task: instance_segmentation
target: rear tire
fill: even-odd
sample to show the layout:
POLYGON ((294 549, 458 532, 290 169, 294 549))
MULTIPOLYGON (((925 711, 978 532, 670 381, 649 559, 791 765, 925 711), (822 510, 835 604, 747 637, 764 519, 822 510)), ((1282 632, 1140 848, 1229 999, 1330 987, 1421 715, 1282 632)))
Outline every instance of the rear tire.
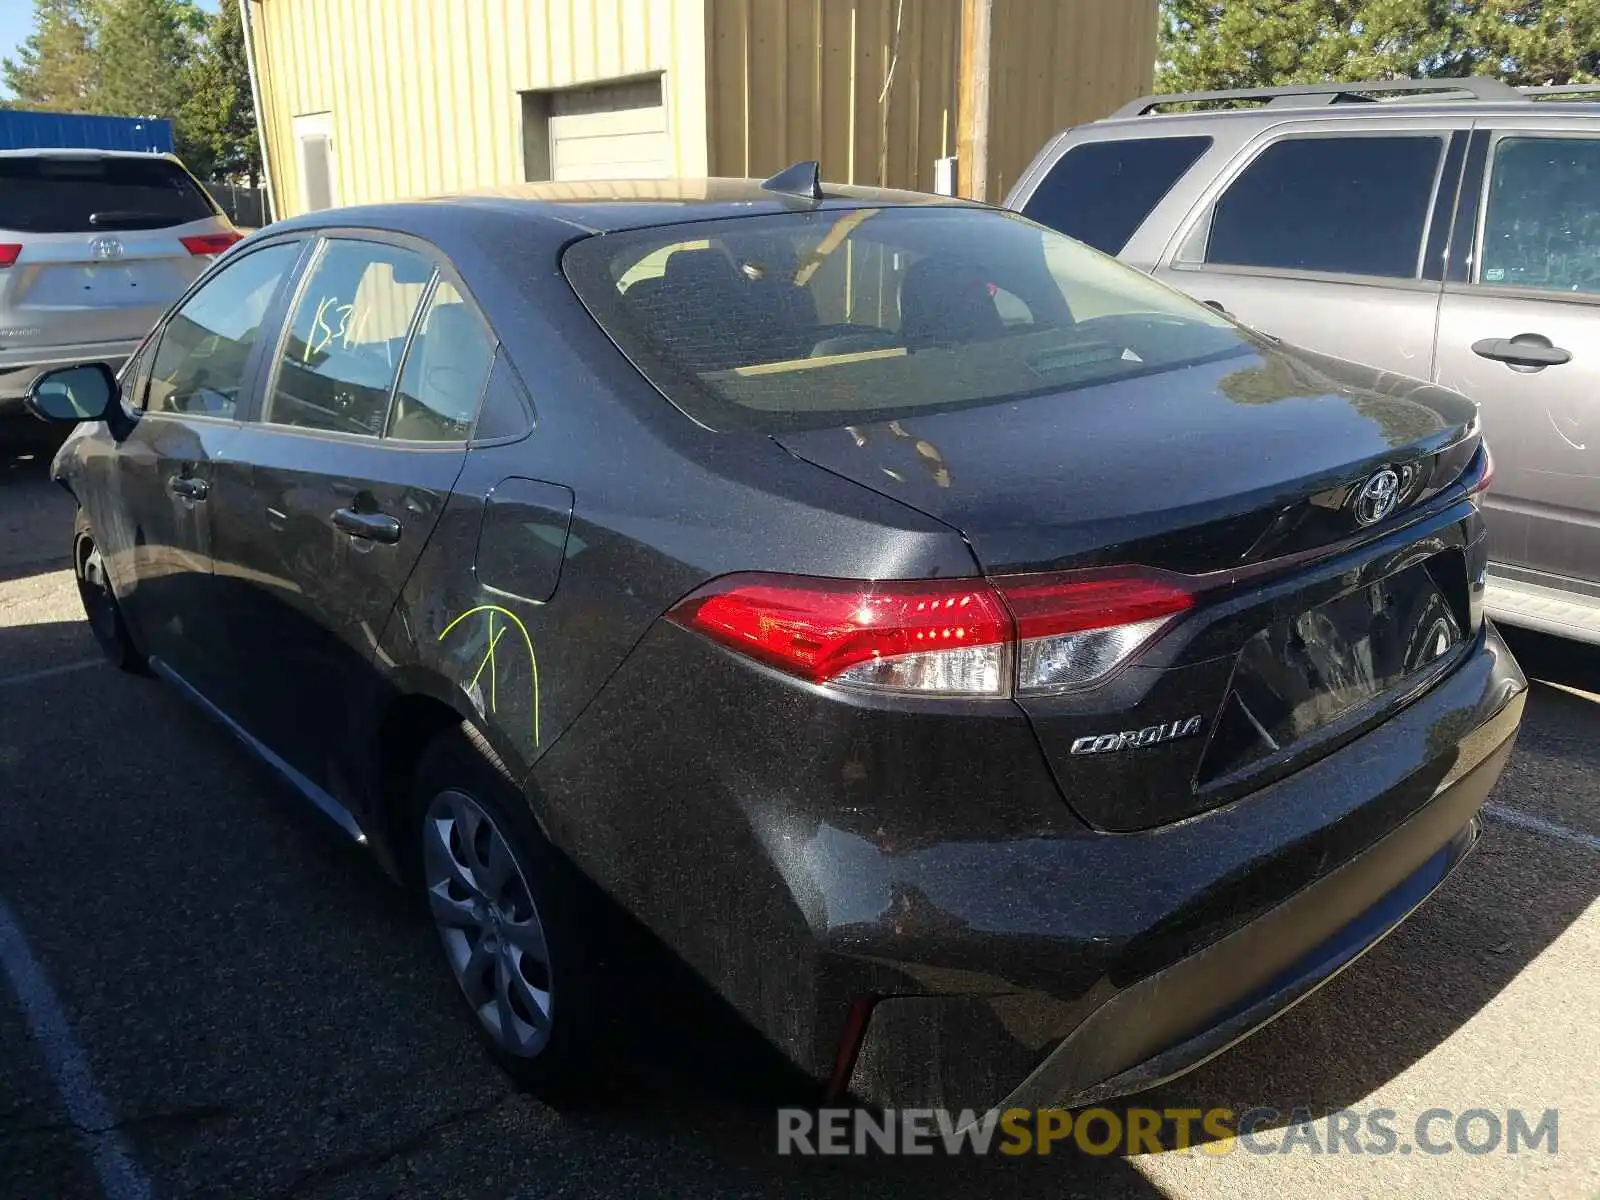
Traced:
POLYGON ((442 949, 445 966, 467 1004, 469 1017, 492 1058, 523 1087, 548 1101, 569 1103, 589 1099, 605 1091, 610 1057, 604 1042, 606 998, 600 981, 605 952, 599 943, 606 922, 595 919, 592 888, 541 834, 520 792, 477 732, 464 724, 437 737, 424 752, 414 775, 411 802, 418 889, 442 949))
POLYGON ((146 673, 148 661, 135 643, 128 629, 106 573, 102 556, 86 514, 80 508, 77 513, 73 541, 73 565, 81 601, 92 632, 99 647, 109 661, 120 670, 132 673, 146 673))

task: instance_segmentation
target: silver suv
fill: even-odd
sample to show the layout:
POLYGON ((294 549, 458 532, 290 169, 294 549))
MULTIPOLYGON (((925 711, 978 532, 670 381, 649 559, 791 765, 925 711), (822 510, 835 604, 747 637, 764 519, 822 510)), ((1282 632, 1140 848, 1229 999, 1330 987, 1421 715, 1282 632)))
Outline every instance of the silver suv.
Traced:
MULTIPOLYGON (((1595 89, 1514 89, 1488 78, 1329 85, 1143 97, 1103 120, 1063 132, 1043 149, 1010 192, 1007 206, 1118 257, 1264 331, 1299 345, 1458 389, 1476 400, 1499 471, 1487 507, 1491 540, 1489 612, 1504 622, 1600 643, 1600 103, 1533 103, 1536 97, 1595 89)), ((1246 402, 1294 401, 1294 381, 1262 381, 1262 395, 1246 402)))
POLYGON ((241 237, 196 179, 171 155, 106 151, 29 149, 0 152, 0 417, 20 416, 27 388, 41 372, 53 366, 98 361, 117 369, 164 312, 213 259, 241 237))

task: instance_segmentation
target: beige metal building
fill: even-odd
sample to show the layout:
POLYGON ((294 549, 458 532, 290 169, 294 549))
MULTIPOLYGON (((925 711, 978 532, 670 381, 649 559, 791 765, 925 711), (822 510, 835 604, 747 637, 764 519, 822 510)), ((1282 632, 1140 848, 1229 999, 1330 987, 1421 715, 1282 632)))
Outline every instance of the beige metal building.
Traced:
POLYGON ((331 205, 452 192, 528 180, 769 174, 801 158, 820 158, 825 180, 933 189, 940 180, 937 160, 955 157, 955 191, 997 200, 1049 135, 1070 124, 1094 118, 1150 88, 1156 51, 1157 0, 247 0, 244 8, 271 189, 278 217, 331 205))

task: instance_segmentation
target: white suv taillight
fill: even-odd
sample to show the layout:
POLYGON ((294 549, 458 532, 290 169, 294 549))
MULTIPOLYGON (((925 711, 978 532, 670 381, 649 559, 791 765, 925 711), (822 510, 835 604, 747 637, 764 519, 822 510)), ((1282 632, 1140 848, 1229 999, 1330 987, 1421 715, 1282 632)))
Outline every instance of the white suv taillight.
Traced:
POLYGON ((1149 572, 1111 571, 976 579, 868 582, 770 574, 733 575, 714 581, 675 606, 669 618, 749 657, 808 680, 858 690, 932 696, 1000 697, 1056 693, 1095 684, 1138 653, 1179 614, 1194 606, 1194 594, 1174 579, 1149 572))

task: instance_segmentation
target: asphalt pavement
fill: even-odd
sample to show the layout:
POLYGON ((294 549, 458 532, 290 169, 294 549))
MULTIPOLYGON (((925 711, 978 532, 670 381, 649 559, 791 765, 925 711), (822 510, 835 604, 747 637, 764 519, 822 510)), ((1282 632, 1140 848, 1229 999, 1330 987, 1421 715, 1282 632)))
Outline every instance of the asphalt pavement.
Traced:
POLYGON ((163 686, 100 665, 66 563, 73 504, 45 479, 44 456, 0 449, 0 967, 0 1197, 762 1196, 1057 1197, 1600 1197, 1600 653, 1526 635, 1513 644, 1535 684, 1518 750, 1493 798, 1481 848, 1418 914, 1356 966, 1257 1036, 1134 1105, 1276 1111, 1254 1136, 1135 1156, 1094 1156, 1058 1146, 1052 1156, 860 1160, 777 1157, 773 1116, 670 1072, 596 1112, 557 1112, 517 1092, 477 1049, 425 928, 385 880, 204 717, 163 686), (1409 1135, 1430 1108, 1450 1111, 1433 1131, 1446 1141, 1455 1114, 1557 1113, 1556 1148, 1428 1153, 1409 1135), (1343 1112, 1393 1109, 1398 1145, 1389 1152, 1327 1152, 1343 1112))

